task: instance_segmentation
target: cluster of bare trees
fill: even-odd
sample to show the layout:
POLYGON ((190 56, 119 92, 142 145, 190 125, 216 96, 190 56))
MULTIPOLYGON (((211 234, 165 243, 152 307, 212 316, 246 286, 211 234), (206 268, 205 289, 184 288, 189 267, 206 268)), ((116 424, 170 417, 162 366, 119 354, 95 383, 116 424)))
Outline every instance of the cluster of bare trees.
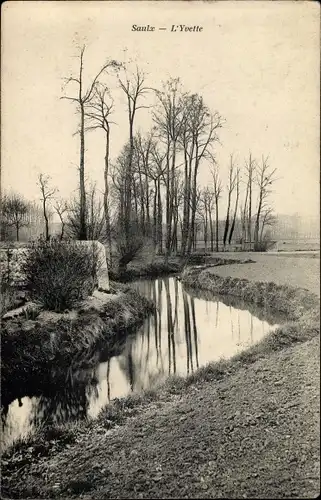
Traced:
POLYGON ((157 249, 162 250, 163 242, 163 223, 166 228, 164 238, 166 258, 178 245, 177 236, 179 224, 181 224, 183 237, 181 248, 183 254, 191 251, 194 239, 198 189, 197 182, 198 173, 203 159, 213 157, 212 147, 217 138, 217 130, 221 127, 222 119, 217 112, 211 113, 200 95, 183 92, 180 81, 172 79, 166 83, 161 91, 149 88, 145 82, 145 75, 137 68, 131 75, 125 65, 114 60, 109 61, 102 66, 89 85, 84 86, 84 47, 80 52, 79 68, 78 75, 66 78, 66 85, 74 85, 74 93, 61 97, 74 102, 79 116, 80 157, 79 162, 79 239, 88 238, 86 222, 85 151, 86 131, 100 128, 105 134, 104 171, 104 207, 106 235, 111 248, 111 219, 109 179, 109 158, 111 130, 110 116, 113 109, 113 102, 108 86, 102 82, 111 69, 117 79, 119 87, 126 98, 128 122, 128 133, 126 143, 113 168, 112 174, 114 199, 117 204, 117 234, 121 235, 125 247, 132 247, 133 239, 137 240, 138 231, 144 236, 151 236, 157 249), (145 104, 146 94, 152 94, 155 101, 152 111, 154 125, 150 133, 143 137, 136 131, 136 118, 140 109, 152 107, 145 104), (179 210, 181 199, 184 203, 183 213, 180 221, 179 210), (184 173, 179 167, 184 164, 184 173))
POLYGON ((230 156, 229 179, 227 189, 228 195, 228 199, 223 240, 223 246, 224 248, 231 243, 237 220, 237 214, 239 209, 239 241, 243 249, 265 250, 264 232, 268 226, 274 225, 275 219, 272 208, 269 202, 269 195, 271 192, 271 186, 276 179, 275 177, 276 169, 272 169, 268 162, 268 157, 262 156, 261 161, 254 159, 251 153, 241 169, 230 156), (234 192, 234 210, 232 213, 231 204, 231 200, 234 192), (243 198, 240 203, 241 193, 243 194, 243 198))
MULTIPOLYGON (((61 240, 66 237, 78 239, 80 230, 80 204, 79 197, 76 196, 67 201, 60 197, 58 188, 52 185, 52 181, 49 175, 39 174, 37 184, 39 188, 39 204, 31 203, 18 193, 4 194, 1 201, 1 236, 2 240, 9 239, 14 229, 16 241, 20 241, 20 233, 22 228, 29 228, 30 235, 36 233, 36 237, 42 237, 48 241, 53 236, 57 237, 61 240), (54 213, 59 221, 59 231, 53 231, 53 225, 52 225, 54 213)), ((104 241, 105 235, 105 217, 103 203, 95 184, 90 184, 86 189, 85 221, 87 234, 88 239, 93 240, 99 239, 104 241)))
MULTIPOLYGON (((167 259, 172 252, 180 251, 182 255, 190 254, 195 242, 197 210, 199 198, 198 175, 204 160, 214 163, 214 145, 218 138, 218 130, 224 122, 218 112, 211 113, 200 95, 183 92, 180 79, 171 79, 163 85, 162 91, 154 90, 156 101, 152 110, 153 126, 144 136, 138 131, 130 139, 112 167, 111 175, 113 200, 119 208, 120 217, 126 221, 144 236, 152 238, 156 251, 164 252, 167 259)), ((138 71, 134 77, 134 89, 142 88, 145 93, 149 90, 143 85, 144 76, 138 71)), ((128 229, 124 227, 125 234, 128 229)))
MULTIPOLYGON (((202 233, 205 249, 217 250, 228 249, 237 238, 243 247, 261 249, 267 225, 272 225, 274 219, 269 197, 275 173, 264 156, 260 162, 250 156, 240 168, 232 154, 228 165, 217 165, 215 152, 220 129, 225 122, 218 112, 209 108, 200 94, 186 91, 179 79, 169 79, 160 90, 149 87, 144 74, 137 66, 133 72, 124 64, 114 60, 107 61, 89 81, 85 70, 85 47, 79 53, 78 73, 65 79, 65 88, 71 92, 61 97, 75 105, 80 124, 76 133, 79 138, 79 188, 77 196, 68 201, 60 199, 48 176, 40 174, 38 180, 44 219, 44 234, 46 239, 50 238, 49 215, 55 212, 61 223, 60 239, 67 235, 80 239, 101 239, 107 244, 109 259, 115 247, 120 257, 120 265, 123 269, 147 239, 152 241, 155 253, 164 253, 166 260, 173 252, 188 255, 196 248, 198 233, 202 233), (104 147, 101 152, 101 167, 104 189, 102 193, 86 180, 86 138, 89 131, 98 131, 104 135, 104 147), (128 127, 124 132, 124 146, 116 159, 110 160, 110 146, 113 139, 113 114, 115 106, 109 83, 112 79, 125 99, 128 127), (152 124, 149 131, 143 133, 139 128, 140 109, 148 109, 152 124), (210 180, 206 186, 201 186, 200 179, 207 170, 211 172, 210 180), (227 186, 223 186, 222 169, 227 169, 227 186)), ((19 230, 25 219, 23 201, 5 200, 2 212, 8 223, 16 226, 18 240, 19 230)))
POLYGON ((105 237, 111 255, 113 236, 124 267, 137 251, 146 237, 153 241, 155 252, 164 252, 166 259, 175 251, 188 256, 196 246, 197 233, 202 220, 205 246, 210 242, 210 250, 219 250, 220 239, 224 249, 231 244, 237 223, 241 220, 243 231, 241 241, 258 247, 264 233, 264 227, 272 221, 272 211, 267 205, 268 187, 273 180, 274 171, 269 170, 267 160, 263 158, 261 168, 251 157, 245 165, 247 180, 241 179, 241 171, 231 155, 228 177, 226 217, 223 236, 219 236, 219 204, 224 189, 215 160, 215 146, 218 141, 218 133, 224 121, 218 112, 209 109, 201 95, 184 90, 179 79, 171 79, 164 84, 161 90, 151 88, 147 85, 145 75, 137 66, 133 73, 122 63, 112 60, 105 63, 88 85, 84 86, 84 47, 80 52, 79 73, 66 79, 66 85, 74 84, 75 94, 61 97, 75 102, 79 117, 80 156, 79 163, 79 201, 75 205, 72 225, 79 239, 89 238, 88 208, 85 180, 85 139, 87 130, 101 129, 105 137, 105 148, 102 152, 102 169, 104 180, 103 204, 105 237), (111 120, 114 104, 110 89, 106 82, 106 75, 115 79, 125 98, 128 123, 124 147, 114 162, 110 163, 110 143, 112 139, 111 120), (152 128, 143 135, 137 126, 139 110, 149 108, 152 119, 152 128), (199 173, 208 165, 212 170, 212 184, 202 189, 199 184, 199 173), (256 213, 253 206, 254 185, 260 189, 256 213), (242 206, 240 206, 241 191, 246 191, 242 206))
POLYGON ((276 180, 275 176, 276 170, 271 168, 268 162, 268 158, 263 156, 261 161, 256 161, 250 152, 249 158, 245 160, 243 166, 238 165, 233 155, 231 155, 227 174, 228 180, 225 191, 216 165, 211 171, 212 181, 208 187, 199 190, 199 216, 202 220, 204 228, 203 232, 205 249, 209 248, 216 251, 229 249, 233 240, 238 242, 240 250, 266 250, 267 244, 267 228, 275 223, 276 219, 269 201, 272 183, 276 180), (219 204, 224 194, 226 205, 225 214, 219 212, 219 204), (214 227, 214 216, 215 218, 215 230, 214 227))

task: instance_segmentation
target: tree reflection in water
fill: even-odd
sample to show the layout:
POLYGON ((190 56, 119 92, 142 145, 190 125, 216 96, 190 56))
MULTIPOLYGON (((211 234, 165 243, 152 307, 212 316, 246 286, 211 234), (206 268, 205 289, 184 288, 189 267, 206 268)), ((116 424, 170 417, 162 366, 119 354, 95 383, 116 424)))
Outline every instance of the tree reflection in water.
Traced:
MULTIPOLYGON (((237 300, 222 299, 206 293, 185 289, 177 279, 169 277, 153 280, 138 281, 132 284, 139 292, 152 299, 156 304, 156 313, 148 319, 135 337, 129 341, 133 347, 131 361, 135 364, 136 382, 135 390, 142 390, 172 374, 188 374, 210 361, 235 354, 239 348, 243 348, 254 342, 254 336, 258 339, 269 329, 269 325, 265 323, 266 315, 271 319, 271 314, 255 307, 252 314, 248 311, 247 304, 239 308, 237 300), (154 335, 154 343, 150 343, 150 335, 154 335), (200 348, 203 357, 200 361, 200 348), (231 336, 229 341, 226 336, 231 336), (219 350, 215 349, 216 343, 219 350)), ((122 365, 126 357, 122 356, 122 365)), ((129 367, 125 373, 130 374, 129 367)), ((129 388, 131 383, 127 376, 129 388)), ((272 320, 271 324, 277 323, 272 320)))
POLYGON ((191 303, 192 318, 193 324, 194 343, 195 347, 196 369, 197 368, 198 369, 199 368, 198 353, 198 334, 197 330, 196 321, 195 306, 194 297, 190 297, 191 303))
POLYGON ((259 339, 282 321, 269 311, 226 297, 216 297, 209 293, 186 289, 173 277, 142 281, 131 284, 142 294, 153 300, 156 305, 156 310, 133 335, 128 337, 121 354, 110 359, 109 354, 104 351, 88 355, 66 370, 62 367, 57 367, 57 373, 52 373, 52 381, 45 387, 39 382, 39 387, 31 387, 23 399, 22 408, 17 400, 2 409, 2 421, 5 435, 19 434, 17 420, 25 419, 24 429, 39 424, 61 423, 67 420, 83 419, 90 415, 97 415, 100 409, 114 398, 126 396, 130 392, 152 388, 169 375, 175 374, 186 375, 209 362, 233 355, 259 339))

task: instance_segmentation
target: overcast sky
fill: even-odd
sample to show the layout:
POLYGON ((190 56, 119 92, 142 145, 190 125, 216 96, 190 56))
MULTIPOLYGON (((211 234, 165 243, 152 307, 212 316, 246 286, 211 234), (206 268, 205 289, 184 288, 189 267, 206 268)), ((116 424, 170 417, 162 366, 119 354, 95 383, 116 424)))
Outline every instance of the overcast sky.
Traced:
MULTIPOLYGON (((227 122, 220 132, 221 145, 217 145, 217 158, 224 184, 230 153, 234 153, 240 166, 251 149, 254 156, 269 155, 269 163, 277 169, 278 179, 272 199, 276 212, 314 214, 319 213, 319 108, 320 87, 319 82, 319 5, 315 2, 152 2, 94 2, 11 2, 2 5, 2 129, 2 189, 19 191, 30 199, 40 199, 36 183, 39 172, 51 174, 53 184, 59 187, 61 196, 68 198, 77 185, 78 144, 79 138, 73 135, 77 127, 77 117, 72 103, 62 99, 62 78, 77 71, 77 48, 86 42, 85 74, 89 81, 107 58, 135 60, 146 73, 146 83, 153 88, 170 77, 180 77, 186 90, 201 93, 209 107, 223 116, 227 122), (172 24, 198 25, 204 27, 202 32, 170 32, 172 24), (155 26, 154 32, 131 32, 132 24, 155 26), (166 27, 167 31, 159 31, 158 27, 166 27)), ((86 148, 87 176, 103 187, 103 135, 99 131, 89 133, 86 148)), ((128 137, 125 103, 115 91, 115 122, 111 134, 111 158, 115 158, 128 137)), ((137 117, 137 128, 146 129, 149 124, 148 113, 142 109, 137 117)), ((210 178, 204 165, 200 180, 206 184, 210 178)))

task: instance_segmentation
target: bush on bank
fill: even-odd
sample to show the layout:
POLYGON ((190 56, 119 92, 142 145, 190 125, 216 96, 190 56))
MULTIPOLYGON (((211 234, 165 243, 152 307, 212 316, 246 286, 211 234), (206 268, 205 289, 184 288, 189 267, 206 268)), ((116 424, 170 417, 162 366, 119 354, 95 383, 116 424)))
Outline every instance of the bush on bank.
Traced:
POLYGON ((82 245, 78 242, 74 241, 63 241, 53 238, 48 241, 42 240, 32 243, 26 253, 22 268, 25 275, 26 282, 26 286, 30 293, 32 299, 41 303, 45 309, 60 312, 71 308, 80 300, 85 298, 90 295, 93 291, 97 282, 98 262, 98 251, 93 242, 92 248, 82 245))
POLYGON ((153 304, 134 290, 122 292, 116 297, 111 298, 98 309, 93 306, 78 310, 77 314, 73 317, 63 316, 58 320, 25 320, 20 318, 4 321, 2 325, 1 346, 2 367, 1 371, 2 391, 2 402, 9 397, 10 380, 12 376, 23 383, 32 377, 42 377, 45 382, 46 376, 50 377, 51 370, 61 368, 62 372, 65 367, 77 362, 85 355, 88 359, 102 346, 112 353, 117 347, 128 335, 154 308, 153 304))
POLYGON ((21 269, 21 260, 24 254, 22 250, 16 251, 10 244, 4 249, 0 249, 0 316, 1 318, 9 311, 23 304, 25 301, 22 297, 17 284, 22 280, 21 269))

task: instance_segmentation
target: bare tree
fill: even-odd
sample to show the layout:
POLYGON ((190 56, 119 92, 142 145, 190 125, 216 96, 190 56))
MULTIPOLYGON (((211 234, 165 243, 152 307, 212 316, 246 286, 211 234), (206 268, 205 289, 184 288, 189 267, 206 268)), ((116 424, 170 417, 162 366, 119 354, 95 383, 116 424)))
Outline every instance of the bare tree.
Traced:
POLYGON ((113 122, 109 119, 113 109, 113 102, 108 88, 98 83, 96 83, 93 94, 93 97, 89 103, 86 113, 86 117, 89 123, 87 130, 100 129, 104 131, 105 137, 104 177, 104 208, 105 220, 106 236, 108 244, 108 258, 110 264, 111 262, 111 251, 112 247, 111 230, 109 207, 109 167, 110 145, 110 126, 113 122))
POLYGON ((213 189, 207 187, 202 189, 200 198, 199 207, 199 214, 203 217, 204 223, 204 241, 205 251, 207 251, 208 237, 210 231, 210 235, 211 251, 215 250, 214 249, 214 234, 213 227, 212 214, 214 206, 214 193, 213 189))
POLYGON ((247 177, 246 200, 244 207, 244 223, 247 224, 247 239, 249 243, 249 248, 251 251, 252 237, 252 208, 253 186, 254 181, 256 166, 256 161, 252 158, 252 154, 250 152, 249 156, 249 160, 245 162, 245 169, 247 177), (247 209, 247 222, 246 219, 246 207, 247 209))
POLYGON ((250 183, 246 182, 246 186, 244 204, 241 203, 240 208, 241 233, 241 238, 242 248, 246 250, 247 232, 247 216, 248 202, 249 188, 249 184, 250 183))
POLYGON ((161 152, 155 143, 152 149, 152 156, 153 162, 151 167, 149 171, 149 174, 152 179, 154 183, 154 200, 153 215, 154 231, 155 251, 161 253, 162 253, 163 249, 163 205, 161 193, 162 181, 164 178, 166 166, 165 163, 166 156, 166 152, 161 152))
MULTIPOLYGON (((193 234, 194 230, 196 207, 197 206, 196 193, 197 177, 201 160, 208 157, 209 150, 218 139, 216 130, 221 127, 221 117, 216 113, 213 115, 208 112, 207 108, 200 102, 199 109, 201 117, 203 112, 203 119, 197 123, 195 132, 193 133, 195 142, 195 156, 193 177, 192 190, 192 201, 191 224, 191 235, 193 234)), ((191 239, 190 239, 188 251, 190 252, 191 239)))
POLYGON ((79 169, 80 211, 80 224, 79 239, 83 240, 87 240, 86 218, 85 213, 86 207, 85 170, 85 124, 86 108, 92 100, 95 92, 96 85, 100 76, 109 68, 119 69, 120 64, 114 60, 111 60, 104 64, 92 80, 88 87, 85 89, 84 76, 84 59, 85 45, 80 49, 79 60, 79 71, 77 76, 73 76, 65 79, 65 87, 72 82, 75 86, 76 90, 74 95, 61 97, 61 99, 66 99, 71 101, 76 104, 78 113, 80 114, 80 126, 78 131, 80 138, 80 152, 79 169))
POLYGON ((257 169, 255 181, 257 185, 259 190, 258 197, 257 210, 255 218, 254 239, 254 249, 259 251, 259 240, 260 228, 262 212, 267 210, 269 208, 267 205, 268 197, 271 192, 271 186, 275 179, 275 175, 276 169, 271 169, 268 163, 268 157, 262 156, 261 164, 259 165, 257 169))
POLYGON ((236 178, 235 165, 233 157, 233 155, 230 155, 229 175, 228 186, 227 185, 228 193, 228 199, 226 217, 225 221, 225 225, 223 239, 223 244, 224 248, 225 248, 227 240, 229 228, 230 228, 230 212, 232 195, 234 191, 236 184, 236 178))
MULTIPOLYGON (((89 240, 99 240, 105 242, 106 240, 104 209, 103 204, 98 192, 95 184, 90 184, 86 189, 85 221, 87 230, 87 236, 89 240)), ((79 199, 75 198, 68 204, 68 216, 66 224, 67 224, 69 235, 78 239, 79 235, 81 222, 80 215, 80 203, 79 199)))
POLYGON ((68 210, 68 206, 66 201, 61 200, 57 200, 53 208, 56 212, 59 217, 61 223, 60 240, 62 240, 64 236, 65 227, 66 223, 64 215, 68 210))
POLYGON ((209 159, 214 160, 214 153, 212 149, 214 143, 218 141, 218 129, 222 127, 223 121, 218 112, 211 113, 209 109, 204 102, 202 96, 196 94, 192 94, 184 97, 185 106, 184 123, 184 127, 181 134, 184 152, 185 168, 185 180, 188 184, 185 195, 192 200, 190 218, 187 214, 186 206, 183 211, 187 216, 183 227, 188 227, 188 237, 187 250, 190 254, 192 243, 194 239, 197 190, 197 179, 200 165, 203 159, 209 159))
POLYGON ((154 123, 157 128, 160 142, 164 145, 165 153, 165 167, 163 175, 163 181, 165 189, 166 215, 165 260, 167 260, 170 254, 172 245, 171 241, 174 209, 174 195, 175 173, 177 167, 176 160, 179 139, 183 126, 185 118, 185 107, 179 79, 170 79, 163 87, 162 91, 156 91, 157 98, 158 102, 153 117, 154 123))
POLYGON ((119 77, 119 84, 127 99, 127 107, 129 130, 129 146, 127 151, 128 155, 126 165, 126 170, 124 192, 124 212, 120 216, 121 222, 123 225, 125 238, 129 237, 132 216, 131 212, 132 202, 132 167, 134 151, 134 127, 136 112, 140 109, 148 107, 149 106, 139 105, 139 101, 150 89, 145 86, 145 74, 136 67, 136 71, 134 75, 129 76, 125 67, 124 70, 124 78, 119 77))
POLYGON ((151 204, 150 200, 151 196, 151 189, 150 182, 154 180, 156 175, 153 154, 154 149, 155 151, 156 145, 154 135, 154 131, 153 129, 143 137, 140 132, 135 137, 135 150, 136 154, 135 161, 135 169, 138 176, 141 210, 141 225, 143 234, 147 236, 151 236, 151 204))
POLYGON ((16 235, 16 240, 19 241, 19 233, 21 228, 29 225, 29 205, 22 196, 16 193, 11 194, 3 196, 1 202, 1 207, 2 223, 4 227, 4 231, 8 227, 15 227, 16 235))
POLYGON ((259 241, 262 242, 264 238, 264 230, 269 226, 273 226, 276 222, 276 216, 274 215, 272 207, 267 207, 263 212, 262 210, 260 236, 260 237, 259 241))
POLYGON ((41 173, 38 177, 38 185, 40 189, 42 197, 41 199, 42 201, 43 213, 45 221, 45 238, 47 242, 50 238, 49 231, 49 219, 48 204, 53 198, 57 191, 57 188, 50 188, 50 181, 51 179, 49 175, 45 175, 41 173))
POLYGON ((217 167, 213 167, 211 170, 212 177, 213 181, 214 197, 215 201, 215 206, 216 228, 215 232, 216 242, 216 252, 220 251, 219 250, 219 236, 218 232, 219 220, 219 200, 221 196, 222 190, 223 189, 221 179, 220 181, 218 169, 217 167))
POLYGON ((235 181, 236 187, 236 192, 235 205, 233 217, 230 230, 228 241, 229 245, 231 244, 232 239, 235 228, 236 220, 237 215, 239 198, 240 188, 240 171, 239 167, 236 167, 236 177, 235 181))

